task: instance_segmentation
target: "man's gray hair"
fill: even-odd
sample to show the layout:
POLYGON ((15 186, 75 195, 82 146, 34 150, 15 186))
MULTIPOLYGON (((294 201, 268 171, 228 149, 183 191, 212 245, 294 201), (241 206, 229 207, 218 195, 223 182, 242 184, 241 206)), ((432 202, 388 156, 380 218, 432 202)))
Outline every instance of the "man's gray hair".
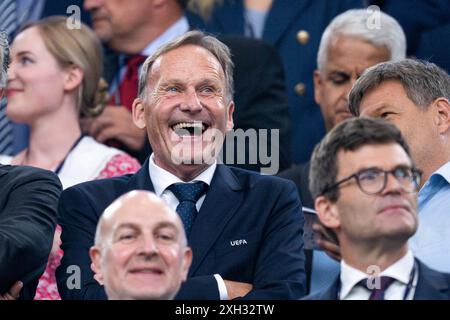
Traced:
POLYGON ((394 18, 380 11, 379 12, 379 28, 376 26, 372 26, 369 20, 373 14, 364 9, 351 9, 335 17, 326 28, 322 36, 318 52, 317 61, 317 66, 319 71, 323 71, 328 59, 328 52, 330 44, 336 37, 343 36, 354 37, 370 43, 378 47, 384 47, 390 52, 390 60, 396 61, 406 58, 406 38, 402 28, 394 18))
MULTIPOLYGON (((160 57, 166 53, 173 50, 186 45, 195 45, 203 48, 209 51, 219 62, 223 70, 225 77, 225 87, 226 85, 224 96, 227 101, 227 103, 233 100, 233 65, 229 48, 224 44, 214 37, 205 34, 199 31, 190 31, 160 47, 152 55, 148 57, 143 65, 139 78, 139 86, 138 95, 141 99, 145 99, 149 73, 154 62, 160 57)), ((186 61, 187 65, 190 62, 186 61)))
POLYGON ((7 77, 8 58, 9 54, 8 38, 8 34, 5 32, 0 30, 0 65, 1 69, 0 74, 0 87, 4 87, 6 83, 7 77))
POLYGON ((409 99, 420 108, 425 109, 429 106, 438 98, 443 97, 450 101, 450 77, 445 71, 433 63, 421 60, 409 59, 405 59, 397 62, 385 62, 368 68, 355 83, 349 94, 349 109, 353 115, 359 116, 360 104, 365 94, 379 86, 386 81, 399 81, 403 86, 409 99))

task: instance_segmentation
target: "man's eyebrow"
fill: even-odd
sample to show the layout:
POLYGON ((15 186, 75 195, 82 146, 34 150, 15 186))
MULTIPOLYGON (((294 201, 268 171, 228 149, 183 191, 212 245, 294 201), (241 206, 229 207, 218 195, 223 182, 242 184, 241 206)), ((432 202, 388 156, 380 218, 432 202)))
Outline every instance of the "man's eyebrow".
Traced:
POLYGON ((133 229, 138 229, 138 225, 134 223, 126 222, 128 223, 123 223, 118 225, 115 230, 115 231, 123 229, 128 229, 126 228, 133 229))
POLYGON ((175 223, 167 221, 163 221, 163 222, 158 223, 156 227, 156 229, 166 228, 170 228, 176 230, 174 231, 178 231, 178 229, 175 223))
POLYGON ((184 85, 182 81, 179 79, 169 79, 164 81, 159 84, 159 87, 166 87, 175 85, 182 86, 184 85))
POLYGON ((336 70, 334 70, 329 73, 329 76, 337 76, 348 77, 350 76, 349 73, 348 73, 344 71, 336 70))

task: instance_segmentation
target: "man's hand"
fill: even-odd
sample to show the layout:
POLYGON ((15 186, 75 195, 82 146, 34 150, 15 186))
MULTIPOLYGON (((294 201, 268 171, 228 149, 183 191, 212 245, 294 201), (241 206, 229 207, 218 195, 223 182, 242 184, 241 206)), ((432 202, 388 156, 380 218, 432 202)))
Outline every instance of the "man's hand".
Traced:
POLYGON ((145 139, 145 130, 139 128, 133 123, 131 114, 127 108, 123 106, 107 106, 100 115, 94 118, 81 119, 81 123, 82 131, 95 138, 99 143, 104 143, 108 140, 114 139, 119 141, 132 150, 138 151, 143 147, 145 139))
POLYGON ((334 234, 331 234, 330 230, 329 230, 324 226, 320 223, 313 223, 312 228, 317 235, 319 236, 316 240, 317 245, 321 248, 333 259, 337 261, 341 261, 340 249, 339 244, 334 234))
POLYGON ((8 292, 2 295, 0 295, 0 300, 16 300, 19 298, 21 289, 23 288, 23 284, 21 281, 17 281, 10 289, 8 292))
POLYGON ((228 280, 224 280, 228 295, 228 297, 230 300, 234 299, 238 297, 242 297, 249 293, 252 289, 252 285, 248 283, 232 281, 228 280))

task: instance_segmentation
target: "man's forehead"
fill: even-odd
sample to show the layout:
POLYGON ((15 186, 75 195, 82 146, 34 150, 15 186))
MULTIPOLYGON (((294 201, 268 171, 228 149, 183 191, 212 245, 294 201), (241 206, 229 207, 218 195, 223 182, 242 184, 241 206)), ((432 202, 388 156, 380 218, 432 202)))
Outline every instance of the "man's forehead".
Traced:
POLYGON ((132 210, 118 211, 114 217, 112 224, 115 230, 123 226, 131 226, 147 228, 151 227, 166 226, 171 226, 178 227, 179 223, 176 214, 169 210, 165 210, 165 208, 161 208, 157 209, 149 207, 148 209, 144 210, 138 210, 134 211, 132 210))
POLYGON ((393 142, 392 143, 368 144, 362 146, 354 150, 339 150, 338 155, 339 172, 351 170, 352 171, 357 171, 364 168, 377 167, 388 170, 400 165, 411 165, 412 161, 402 146, 397 143, 393 142))

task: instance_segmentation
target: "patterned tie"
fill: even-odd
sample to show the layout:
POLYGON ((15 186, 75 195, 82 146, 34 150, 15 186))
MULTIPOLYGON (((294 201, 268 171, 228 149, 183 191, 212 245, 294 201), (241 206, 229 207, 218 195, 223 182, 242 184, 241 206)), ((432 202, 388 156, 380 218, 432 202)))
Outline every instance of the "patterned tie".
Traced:
POLYGON ((368 279, 364 279, 359 282, 358 285, 362 286, 370 291, 371 291, 371 295, 369 296, 369 300, 384 300, 384 298, 385 292, 392 283, 396 281, 394 278, 385 276, 381 276, 383 277, 380 277, 380 284, 379 286, 372 289, 367 287, 368 281, 368 279))
POLYGON ((200 181, 192 183, 175 183, 168 187, 168 188, 177 198, 180 202, 176 209, 177 212, 180 216, 185 228, 186 236, 188 237, 197 214, 196 204, 199 198, 206 192, 208 185, 203 182, 200 181))
MULTIPOLYGON (((0 0, 0 41, 2 44, 7 43, 8 34, 9 35, 13 34, 17 28, 18 23, 16 17, 16 4, 15 0, 0 0)), ((5 154, 9 155, 12 154, 13 138, 13 133, 11 124, 10 120, 6 116, 6 99, 1 99, 0 104, 0 154, 5 154)), ((7 80, 2 78, 7 76, 5 74, 1 74, 0 85, 2 88, 7 80)), ((2 68, 4 66, 0 66, 2 68)))
MULTIPOLYGON (((126 64, 127 68, 124 76, 119 86, 120 103, 125 106, 131 111, 132 109, 132 104, 138 93, 138 74, 139 66, 145 61, 146 57, 142 55, 137 54, 129 57, 126 64)), ((114 94, 111 98, 110 104, 115 104, 114 94)))

